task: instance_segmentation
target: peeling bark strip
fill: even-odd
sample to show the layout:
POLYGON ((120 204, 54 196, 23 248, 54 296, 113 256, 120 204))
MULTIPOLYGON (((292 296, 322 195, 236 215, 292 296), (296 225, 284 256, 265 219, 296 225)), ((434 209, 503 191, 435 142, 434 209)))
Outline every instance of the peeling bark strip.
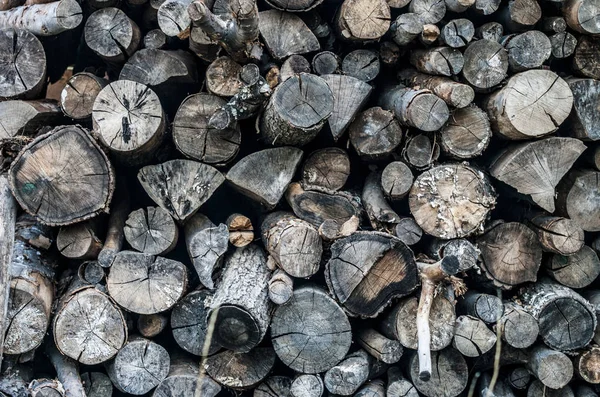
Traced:
POLYGON ((38 36, 52 36, 76 28, 83 20, 82 10, 78 2, 74 0, 61 0, 44 4, 36 4, 17 7, 7 11, 0 11, 0 29, 12 28, 26 30, 38 36))
POLYGON ((123 251, 118 253, 111 267, 107 282, 107 288, 112 298, 124 308, 135 313, 144 314, 159 313, 172 307, 184 294, 187 287, 187 270, 183 264, 174 260, 131 251, 123 251))
POLYGON ((92 287, 88 287, 75 292, 65 300, 57 312, 54 320, 53 329, 54 342, 61 353, 86 365, 93 365, 105 362, 115 356, 125 343, 127 339, 127 327, 122 312, 111 298, 92 287))
POLYGON ((408 247, 395 237, 383 233, 367 232, 356 232, 352 236, 336 241, 331 248, 332 257, 326 264, 325 274, 327 283, 331 292, 350 315, 364 317, 375 317, 387 306, 392 298, 406 296, 416 288, 418 282, 416 265, 412 253, 408 247))
POLYGON ((11 190, 21 207, 44 223, 52 226, 67 225, 91 218, 106 211, 111 200, 114 188, 114 177, 112 167, 104 153, 91 137, 87 131, 77 126, 61 126, 37 138, 22 150, 12 164, 9 173, 9 181, 11 190))
POLYGON ((441 238, 448 239, 468 236, 483 228, 483 223, 495 205, 496 199, 494 190, 487 178, 479 171, 468 166, 456 164, 435 167, 423 173, 416 179, 409 196, 409 204, 411 211, 420 227, 429 234, 441 238))
POLYGON ((345 357, 350 347, 352 337, 350 325, 346 314, 328 294, 320 288, 308 285, 296 289, 290 301, 275 310, 271 325, 271 337, 275 351, 282 362, 289 367, 301 373, 314 374, 330 369, 345 357), (297 318, 304 319, 303 324, 293 320, 297 318))

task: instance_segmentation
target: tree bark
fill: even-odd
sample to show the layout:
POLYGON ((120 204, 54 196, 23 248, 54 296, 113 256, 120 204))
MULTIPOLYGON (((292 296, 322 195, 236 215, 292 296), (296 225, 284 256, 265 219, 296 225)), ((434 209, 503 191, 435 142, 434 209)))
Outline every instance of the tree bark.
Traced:
POLYGON ((85 42, 92 51, 106 61, 113 63, 121 64, 125 62, 128 58, 132 56, 139 46, 141 39, 141 33, 139 28, 134 21, 129 18, 124 12, 117 8, 111 7, 106 7, 98 10, 88 17, 85 25, 84 32, 85 42))
POLYGON ((73 292, 71 295, 67 296, 55 316, 53 326, 53 334, 55 343, 62 354, 86 365, 95 365, 106 361, 114 357, 127 341, 127 327, 122 313, 114 301, 106 295, 92 287, 87 287, 73 292))
POLYGON ((390 339, 387 338, 372 328, 361 326, 356 333, 356 340, 359 345, 375 359, 386 364, 394 364, 400 361, 404 351, 402 346, 399 341, 390 339))
POLYGON ((414 90, 401 85, 390 87, 384 91, 383 95, 379 97, 379 104, 383 109, 392 111, 400 123, 407 126, 416 128, 423 131, 435 131, 441 128, 448 119, 449 115, 449 111, 445 103, 439 98, 427 90, 414 90))
POLYGON ((225 178, 218 170, 211 166, 196 161, 176 159, 160 164, 143 167, 138 173, 138 179, 146 192, 154 202, 167 211, 179 222, 184 222, 192 216, 212 195, 223 182, 225 178))
POLYGON ((425 232, 436 237, 446 239, 465 237, 474 233, 482 228, 483 223, 496 202, 495 194, 493 188, 488 180, 480 171, 465 165, 455 164, 451 165, 441 165, 433 168, 417 177, 409 196, 409 206, 416 221, 425 232), (457 189, 463 193, 460 197, 452 194, 457 189), (435 209, 430 205, 436 203, 435 209))
POLYGON ((205 362, 204 367, 210 377, 222 385, 235 390, 244 390, 255 386, 262 382, 270 373, 275 363, 276 355, 271 347, 258 347, 246 353, 238 353, 228 350, 221 352, 210 357, 205 362), (252 371, 247 370, 252 367, 252 371))
POLYGON ((349 134, 350 142, 356 151, 363 159, 370 160, 380 160, 390 158, 402 140, 402 128, 395 118, 392 111, 382 109, 381 107, 372 107, 359 114, 349 127, 349 134))
POLYGON ((21 207, 44 223, 53 226, 66 225, 88 219, 106 211, 111 199, 114 188, 114 177, 112 168, 105 154, 92 139, 87 131, 77 126, 61 126, 46 134, 40 136, 23 148, 12 164, 9 173, 10 188, 21 207), (73 161, 74 157, 80 161, 73 161))
POLYGON ((570 386, 566 386, 562 388, 558 389, 553 389, 549 388, 544 385, 538 380, 534 380, 530 385, 527 392, 527 397, 575 397, 573 390, 570 386))
POLYGON ((452 76, 460 73, 464 66, 464 59, 462 54, 459 50, 448 47, 433 47, 435 48, 413 50, 410 56, 410 62, 418 71, 426 74, 442 76, 452 76))
POLYGON ((267 49, 273 58, 281 61, 291 55, 300 55, 321 50, 319 42, 312 31, 308 27, 299 17, 293 14, 276 10, 267 10, 259 13, 259 30, 267 49))
POLYGON ((280 360, 286 365, 296 371, 308 374, 315 374, 329 370, 344 358, 349 350, 352 338, 350 324, 345 313, 325 291, 317 287, 308 285, 295 289, 294 294, 287 304, 277 307, 274 313, 271 325, 271 337, 275 351, 280 360), (295 320, 298 318, 304 318, 302 323, 295 320), (306 333, 302 330, 311 330, 306 333))
POLYGON ((464 52, 464 64, 462 72, 463 77, 476 91, 485 92, 490 90, 499 84, 506 78, 508 69, 508 53, 499 42, 483 39, 470 43, 464 52))
POLYGON ((115 199, 110 209, 110 215, 109 215, 106 235, 102 249, 98 255, 98 264, 104 268, 109 268, 112 264, 117 254, 122 248, 124 237, 124 227, 127 215, 130 210, 130 200, 129 193, 125 185, 121 183, 117 192, 115 195, 115 199))
MULTIPOLYGON (((431 91, 448 105, 457 108, 465 108, 473 101, 475 94, 473 88, 468 85, 456 82, 448 78, 436 76, 432 76, 418 72, 412 69, 404 69, 399 72, 398 76, 401 82, 407 85, 415 88, 420 87, 431 91)), ((456 112, 452 114, 456 119, 456 112)))
POLYGON ((395 230, 395 226, 401 218, 392 208, 384 196, 384 192, 381 183, 381 173, 374 171, 367 176, 364 185, 362 195, 362 202, 371 224, 374 230, 391 233, 395 230))
POLYGON ((423 25, 418 14, 412 13, 403 13, 397 17, 397 19, 391 24, 390 31, 393 41, 400 46, 405 46, 411 42, 423 32, 423 25))
POLYGON ((187 287, 188 276, 186 267, 181 263, 174 260, 147 254, 130 251, 122 251, 116 256, 107 279, 107 288, 112 298, 121 306, 129 311, 140 314, 154 314, 170 309, 184 294, 187 287))
POLYGON ((265 335, 270 321, 270 310, 271 306, 268 296, 268 281, 272 274, 266 266, 266 255, 259 246, 251 245, 237 249, 226 259, 223 272, 214 296, 210 302, 209 323, 214 321, 214 339, 217 344, 228 349, 244 353, 249 351, 259 343, 265 335))
POLYGON ((19 6, 7 11, 0 11, 0 29, 5 29, 9 28, 26 30, 38 36, 53 36, 69 30, 74 29, 81 24, 83 17, 81 8, 78 2, 74 0, 62 0, 43 4, 36 4, 19 6))
POLYGON ((82 373, 81 377, 85 392, 85 396, 90 397, 112 397, 113 390, 113 386, 111 381, 109 377, 103 373, 99 372, 87 372, 83 374, 82 373))
MULTIPOLYGON (((10 191, 7 177, 4 175, 0 175, 0 292, 0 329, 5 330, 8 328, 8 316, 10 296, 10 270, 15 244, 15 233, 17 213, 17 204, 10 191)), ((0 332, 0 363, 1 365, 3 352, 7 350, 5 340, 6 332, 0 332)))
POLYGON ((73 397, 86 396, 83 384, 79 372, 79 367, 78 363, 70 358, 63 356, 57 349, 53 343, 50 340, 46 348, 46 354, 48 357, 57 374, 57 377, 64 390, 64 397, 73 397))
POLYGON ((173 250, 177 242, 179 233, 176 223, 167 211, 159 207, 148 207, 146 208, 141 208, 130 213, 124 227, 124 235, 127 241, 135 250, 152 255, 163 255, 173 250))
POLYGON ((15 100, 0 101, 0 113, 5 114, 10 114, 11 116, 4 119, 0 128, 0 139, 6 139, 13 138, 17 136, 35 136, 36 132, 43 127, 57 125, 62 119, 62 114, 61 109, 54 101, 42 100, 29 101, 15 100))
POLYGON ((325 386, 329 392, 333 394, 346 396, 353 395, 363 383, 367 381, 369 375, 370 359, 367 353, 362 349, 349 355, 337 365, 331 368, 325 373, 324 380, 325 386))

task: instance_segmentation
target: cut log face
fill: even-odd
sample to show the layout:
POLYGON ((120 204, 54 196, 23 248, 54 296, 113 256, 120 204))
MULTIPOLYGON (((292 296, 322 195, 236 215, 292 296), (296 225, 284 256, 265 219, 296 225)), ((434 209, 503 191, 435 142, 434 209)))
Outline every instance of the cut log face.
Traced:
POLYGON ((390 301, 394 297, 406 296, 416 288, 418 282, 416 265, 412 252, 406 245, 396 238, 386 234, 363 232, 356 232, 352 236, 336 241, 331 248, 332 258, 327 262, 325 272, 327 283, 330 290, 336 298, 351 315, 363 317, 375 317, 390 301))
POLYGON ((121 63, 131 56, 139 46, 141 39, 141 34, 138 27, 122 10, 112 7, 108 7, 97 10, 87 19, 84 30, 85 41, 89 48, 102 58, 108 61, 121 63))
POLYGON ((540 242, 544 251, 567 256, 575 253, 581 249, 584 245, 584 240, 585 236, 583 231, 576 222, 567 218, 557 217, 541 214, 533 217, 529 220, 533 229, 537 234, 540 242))
POLYGON ((550 349, 544 346, 539 346, 532 349, 529 354, 528 368, 536 377, 541 382, 547 387, 551 389, 558 389, 566 386, 573 376, 573 365, 568 356, 563 353, 550 349))
POLYGON ((507 139, 527 139, 539 137, 552 133, 563 123, 570 113, 573 103, 573 96, 567 83, 556 74, 548 70, 530 70, 511 77, 505 87, 491 95, 487 101, 486 107, 494 132, 507 139))
POLYGON ((488 90, 496 86, 505 79, 508 69, 508 53, 499 42, 483 39, 471 43, 464 52, 464 66, 462 72, 464 78, 475 90, 482 91, 488 90))
POLYGON ((504 306, 502 301, 498 296, 470 291, 467 292, 459 302, 459 307, 467 314, 476 317, 489 324, 494 323, 501 319, 504 312, 504 306))
POLYGON ((412 69, 403 69, 398 74, 398 78, 405 84, 412 87, 418 87, 428 89, 445 102, 448 106, 452 106, 458 108, 463 108, 469 105, 474 99, 475 94, 473 88, 466 84, 455 82, 454 80, 439 76, 433 76, 426 74, 420 73, 412 69))
POLYGON ((429 132, 438 130, 447 122, 449 115, 449 111, 445 102, 428 90, 414 90, 401 85, 388 87, 379 98, 379 103, 383 109, 393 111, 396 118, 401 124, 416 128, 423 131, 429 132))
POLYGON ((400 367, 391 367, 387 372, 387 376, 388 380, 385 393, 387 397, 418 397, 419 395, 416 389, 410 380, 406 379, 403 375, 400 367))
POLYGON ((131 251, 121 251, 116 257, 112 265, 107 281, 108 290, 112 298, 121 306, 127 310, 141 314, 148 314, 159 313, 172 307, 183 295, 187 286, 187 270, 183 264, 174 260, 131 251))
POLYGON ((428 397, 456 397, 466 388, 468 379, 468 368, 464 358, 459 352, 452 348, 448 348, 438 352, 432 352, 432 361, 436 363, 431 374, 431 378, 427 381, 423 381, 419 377, 418 355, 414 355, 410 364, 410 375, 413 382, 418 391, 428 397))
POLYGON ((61 228, 58 234, 56 242, 58 249, 63 256, 74 259, 89 259, 96 258, 102 246, 102 242, 96 236, 94 229, 89 222, 82 222, 80 223, 61 228))
POLYGON ((600 348, 594 346, 579 354, 575 361, 575 369, 577 374, 585 381, 592 384, 600 384, 600 348))
MULTIPOLYGON (((382 331, 387 337, 398 340, 405 348, 416 350, 418 346, 418 339, 416 322, 418 306, 418 301, 416 297, 412 297, 401 300, 383 320, 381 326, 382 331)), ((454 305, 447 299, 441 295, 438 295, 434 298, 430 312, 429 319, 431 334, 430 349, 433 351, 439 351, 450 345, 453 337, 456 317, 454 305)))
POLYGON ((157 11, 157 20, 159 28, 169 37, 176 37, 180 39, 185 39, 189 34, 190 25, 192 21, 188 13, 187 8, 193 0, 165 0, 160 6, 157 11))
POLYGON ((442 29, 440 39, 447 45, 453 48, 458 48, 466 46, 472 39, 475 33, 475 28, 473 24, 470 20, 463 18, 459 19, 455 19, 446 24, 442 29))
POLYGON ((174 220, 167 211, 159 207, 147 207, 146 209, 141 208, 130 213, 124 228, 124 234, 127 241, 133 248, 141 252, 153 255, 162 255, 172 250, 175 246, 177 242, 179 232, 174 220))
POLYGON ((440 150, 435 138, 428 134, 415 134, 417 135, 407 136, 402 152, 402 158, 413 168, 419 171, 429 169, 438 158, 440 150))
POLYGON ((231 350, 244 353, 249 351, 261 342, 265 335, 269 326, 271 306, 268 295, 268 282, 271 277, 271 273, 266 264, 267 259, 265 254, 259 246, 251 244, 243 248, 239 248, 226 258, 222 275, 214 296, 210 303, 209 323, 214 322, 214 331, 213 338, 218 345, 231 350))
POLYGON ((538 380, 534 380, 529 386, 527 393, 527 397, 575 397, 573 390, 570 386, 566 386, 562 388, 556 389, 552 389, 547 387, 542 383, 538 380))
POLYGON ((354 77, 342 75, 330 74, 321 76, 321 78, 327 83, 333 94, 333 107, 331 115, 328 119, 328 123, 333 137, 336 141, 340 138, 358 113, 367 101, 373 89, 370 85, 354 77))
POLYGON ((451 115, 448 122, 440 131, 440 144, 443 151, 454 158, 461 159, 466 159, 480 156, 487 147, 492 137, 492 131, 488 117, 485 112, 475 105, 471 105, 464 108, 455 110, 451 115))
POLYGON ((409 5, 409 11, 418 15, 421 20, 423 24, 435 24, 441 21, 444 17, 446 13, 446 5, 444 1, 434 0, 418 0, 414 1, 411 1, 409 5))
POLYGON ((517 72, 538 68, 550 57, 552 45, 549 38, 542 32, 534 30, 529 31, 518 35, 511 35, 504 38, 501 42, 508 51, 509 65, 512 71, 517 72))
POLYGON ((271 347, 258 347, 247 353, 237 353, 229 350, 213 355, 206 360, 204 366, 208 374, 215 380, 224 386, 237 390, 242 390, 250 388, 262 382, 269 374, 274 366, 276 357, 275 353, 271 347), (247 370, 252 367, 252 371, 247 370))
POLYGON ((569 170, 586 148, 582 142, 572 138, 551 137, 546 139, 525 143, 511 147, 502 152, 490 167, 490 175, 515 188, 521 193, 529 196, 538 205, 549 212, 554 212, 555 206, 556 187, 561 179, 569 170))
POLYGON ((386 196, 393 200, 397 200, 401 199, 407 195, 413 183, 413 174, 409 167, 404 163, 400 161, 395 161, 388 164, 384 169, 381 175, 381 185, 386 196))
POLYGON ((568 32, 561 32, 550 36, 551 48, 551 52, 553 57, 558 59, 562 59, 570 57, 575 51, 577 44, 577 40, 575 36, 568 32))
POLYGON ((199 372, 199 366, 197 362, 188 358, 181 357, 172 359, 168 375, 158 386, 153 393, 151 397, 188 397, 191 391, 205 397, 215 397, 221 390, 221 386, 203 372, 199 372))
POLYGON ((459 50, 448 47, 437 47, 435 48, 420 50, 415 50, 411 53, 410 62, 418 71, 428 74, 442 76, 452 76, 460 73, 464 66, 464 58, 462 54, 459 50))
POLYGON ((598 204, 600 201, 600 181, 599 179, 600 173, 590 170, 577 170, 568 174, 557 188, 558 193, 557 202, 558 213, 567 217, 574 221, 585 231, 600 231, 600 207, 598 204))
POLYGON ((287 187, 295 173, 303 155, 302 150, 291 147, 266 149, 252 154, 243 158, 232 167, 227 174, 227 180, 239 191, 269 208, 275 207, 283 195, 287 187), (268 164, 268 168, 264 167, 268 164))
POLYGON ((597 1, 591 0, 568 0, 563 6, 562 11, 566 21, 570 28, 578 32, 589 35, 596 35, 600 34, 600 6, 597 1))
POLYGON ((518 349, 523 349, 529 347, 535 343, 539 334, 539 328, 537 320, 529 313, 524 310, 521 306, 514 303, 507 303, 502 317, 498 322, 497 326, 501 327, 501 332, 503 340, 511 346, 518 349))
POLYGON ((369 373, 370 362, 368 354, 363 349, 349 355, 341 362, 327 371, 324 377, 324 383, 328 391, 333 394, 346 396, 353 395, 364 382, 368 379, 369 373))
POLYGON ((302 173, 302 182, 304 186, 315 186, 335 191, 341 189, 344 185, 350 173, 350 161, 348 155, 343 149, 332 147, 317 150, 311 153, 303 164, 302 173))
POLYGON ((324 385, 320 375, 319 374, 313 375, 303 374, 296 377, 292 383, 290 391, 292 397, 322 397, 324 390, 324 385))
POLYGON ((207 320, 208 309, 206 307, 208 300, 214 295, 206 290, 198 290, 192 292, 179 301, 174 307, 171 316, 171 325, 173 336, 178 345, 183 349, 188 352, 198 356, 208 356, 217 352, 220 348, 211 340, 207 340, 208 325, 207 320))
POLYGON ((587 77, 595 79, 600 79, 600 61, 598 57, 598 52, 600 48, 600 41, 596 38, 583 35, 579 39, 573 58, 573 68, 575 73, 584 77, 587 77))
POLYGON ((139 315, 136 325, 138 332, 143 336, 147 338, 152 338, 158 335, 165 330, 168 324, 169 319, 166 315, 158 313, 160 314, 139 315))
POLYGON ((253 397, 291 397, 290 387, 291 389, 292 379, 285 376, 271 376, 262 383, 258 385, 254 392, 253 397))
POLYGON ((126 80, 118 80, 103 88, 97 96, 93 106, 92 116, 94 128, 99 134, 102 143, 122 159, 126 161, 139 164, 154 154, 159 148, 164 137, 165 127, 165 116, 158 97, 155 92, 145 85, 137 82, 126 80))
POLYGON ((545 344, 550 348, 563 351, 570 351, 583 348, 592 340, 597 322, 596 313, 592 305, 580 295, 568 288, 547 280, 543 280, 524 289, 521 294, 525 309, 529 311, 538 321, 541 336, 545 344))
POLYGON ((349 130, 350 142, 359 155, 367 159, 382 159, 390 156, 402 141, 402 130, 400 125, 394 117, 393 112, 378 107, 374 107, 361 112, 350 126, 349 130))
POLYGON ((477 357, 491 350, 496 342, 496 335, 485 324, 482 320, 471 316, 459 316, 456 320, 456 324, 454 332, 453 347, 466 357, 477 357))
POLYGON ((190 96, 183 101, 176 113, 172 128, 173 140, 178 150, 188 157, 210 164, 223 164, 233 159, 238 152, 241 141, 241 135, 239 127, 236 122, 232 127, 221 129, 212 128, 208 124, 210 117, 227 102, 214 95, 199 93, 190 96))
POLYGON ((600 100, 600 82, 593 79, 577 79, 573 78, 567 80, 573 95, 574 100, 573 107, 570 118, 573 136, 580 139, 593 141, 600 140, 600 119, 592 104, 600 100))
POLYGON ((161 382, 165 379, 169 372, 170 360, 169 354, 162 346, 147 339, 134 337, 118 352, 115 358, 108 366, 108 373, 115 386, 123 392, 135 395, 141 395, 146 393, 153 389, 161 382))
POLYGON ((286 80, 277 87, 266 106, 260 122, 261 135, 267 144, 281 146, 287 145, 302 146, 313 140, 317 135, 333 111, 333 93, 325 81, 320 77, 310 74, 301 73, 286 80))
POLYGON ((138 174, 138 179, 146 192, 154 202, 167 211, 177 220, 183 222, 192 216, 210 197, 226 178, 216 169, 208 165, 199 162, 188 160, 172 160, 161 164, 143 167, 138 174))
POLYGON ((342 72, 347 75, 354 77, 365 82, 369 82, 375 79, 379 73, 380 67, 379 54, 374 51, 362 49, 358 49, 349 53, 343 60, 342 65, 342 72))
POLYGON ((114 177, 112 168, 106 155, 92 139, 87 131, 77 126, 62 126, 37 138, 23 149, 13 162, 9 172, 9 179, 11 190, 21 207, 44 223, 53 226, 72 224, 95 216, 107 210, 114 188, 114 177))
POLYGON ((71 77, 61 93, 61 107, 63 111, 67 116, 77 120, 87 119, 92 116, 93 107, 96 97, 108 82, 104 79, 98 77, 90 73, 83 72, 75 74, 71 77))
POLYGON ((243 67, 228 56, 223 56, 218 58, 209 65, 206 71, 206 79, 207 89, 211 94, 227 97, 231 97, 238 93, 244 83, 239 78, 239 73, 243 67))
POLYGON ((293 14, 277 10, 268 10, 259 13, 259 31, 271 55, 275 58, 280 60, 295 54, 303 54, 320 50, 320 45, 317 39, 313 33, 299 17, 293 14))
POLYGON ((377 40, 385 34, 390 26, 390 21, 391 17, 389 5, 383 0, 377 0, 373 1, 365 0, 345 0, 340 8, 337 17, 337 27, 341 37, 348 40, 359 41, 377 40))
POLYGON ((552 256, 546 264, 546 269, 551 278, 568 287, 577 289, 586 287, 592 283, 600 274, 600 260, 594 250, 587 246, 583 246, 580 250, 568 256, 556 254, 552 256))
POLYGON ((12 138, 16 136, 34 136, 39 129, 47 125, 53 125, 60 121, 62 117, 62 113, 61 109, 54 101, 46 100, 27 101, 21 100, 7 100, 0 102, 0 113, 11 115, 11 117, 6 117, 0 126, 0 139, 12 138))
POLYGON ((124 345, 127 339, 127 327, 122 312, 108 296, 93 288, 87 288, 75 293, 66 300, 55 316, 53 328, 54 339, 59 350, 63 354, 86 365, 95 365, 113 358, 124 345))
POLYGON ((271 337, 275 351, 280 360, 286 365, 296 371, 309 374, 314 374, 325 371, 333 367, 345 357, 350 347, 352 337, 350 324, 346 315, 333 299, 322 289, 312 286, 304 286, 295 290, 291 299, 284 305, 278 307, 274 312, 271 327, 271 337), (302 321, 298 322, 299 317, 302 321))
POLYGON ((390 30, 393 41, 400 46, 405 46, 414 40, 417 36, 423 32, 423 24, 419 16, 414 13, 405 13, 398 16, 396 20, 391 24, 390 30))
POLYGON ((12 99, 23 98, 27 99, 37 97, 43 89, 46 76, 46 57, 44 49, 40 41, 31 33, 25 30, 3 28, 0 32, 0 73, 3 77, 0 83, 0 98, 14 98, 12 99))
POLYGON ((479 171, 468 166, 456 164, 435 167, 421 174, 414 183, 409 196, 409 203, 411 211, 420 227, 427 233, 433 236, 446 239, 465 237, 483 228, 483 223, 496 202, 494 189, 485 176, 479 171))
POLYGON ((523 224, 515 222, 498 224, 477 240, 478 246, 481 251, 482 259, 481 266, 485 273, 497 286, 507 289, 528 281, 536 281, 538 271, 541 265, 542 250, 535 233, 523 224))

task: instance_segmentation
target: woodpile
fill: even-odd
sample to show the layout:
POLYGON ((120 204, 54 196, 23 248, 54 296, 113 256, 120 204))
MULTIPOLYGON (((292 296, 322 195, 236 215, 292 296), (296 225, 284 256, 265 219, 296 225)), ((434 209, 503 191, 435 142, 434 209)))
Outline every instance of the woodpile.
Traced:
POLYGON ((104 397, 133 395, 159 397, 250 395, 257 397, 598 397, 600 393, 600 165, 600 27, 599 0, 0 0, 0 329, 0 397, 104 397))

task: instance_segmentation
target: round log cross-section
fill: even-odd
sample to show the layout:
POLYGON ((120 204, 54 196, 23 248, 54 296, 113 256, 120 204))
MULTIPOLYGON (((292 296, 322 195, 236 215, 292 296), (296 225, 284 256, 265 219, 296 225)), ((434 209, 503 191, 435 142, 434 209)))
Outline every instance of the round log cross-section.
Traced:
POLYGON ((435 167, 423 173, 416 179, 409 196, 409 203, 410 209, 416 221, 425 232, 433 236, 445 239, 465 237, 480 229, 488 214, 493 208, 496 201, 494 189, 488 180, 482 173, 471 167, 459 164, 452 164, 435 167))

